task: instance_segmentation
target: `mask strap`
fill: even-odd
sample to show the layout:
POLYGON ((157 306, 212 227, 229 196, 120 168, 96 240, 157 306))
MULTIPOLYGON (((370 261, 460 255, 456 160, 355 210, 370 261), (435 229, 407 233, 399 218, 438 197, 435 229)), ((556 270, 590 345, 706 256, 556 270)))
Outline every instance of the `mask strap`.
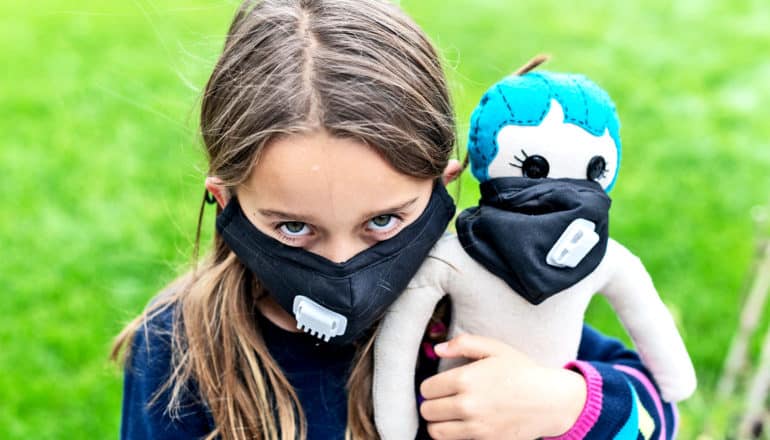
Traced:
POLYGON ((216 204, 216 199, 211 195, 207 189, 204 192, 204 196, 200 206, 197 225, 194 245, 193 252, 193 260, 196 265, 197 270, 197 263, 199 255, 199 248, 201 232, 201 229, 204 211, 206 204, 216 204))
POLYGON ((204 193, 204 199, 205 203, 212 205, 217 203, 215 198, 210 193, 208 190, 205 190, 204 193))

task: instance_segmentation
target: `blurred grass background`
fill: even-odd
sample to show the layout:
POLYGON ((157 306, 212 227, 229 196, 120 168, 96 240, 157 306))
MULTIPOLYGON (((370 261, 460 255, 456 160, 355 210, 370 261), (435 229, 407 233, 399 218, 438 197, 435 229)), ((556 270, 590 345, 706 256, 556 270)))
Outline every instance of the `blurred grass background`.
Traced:
MULTIPOLYGON (((235 6, 235 1, 172 0, 150 1, 43 0, 36 3, 0 1, 0 177, 6 197, 0 220, 0 281, 6 292, 0 297, 0 438, 115 438, 119 425, 122 373, 106 360, 112 336, 189 262, 205 167, 195 126, 199 94, 213 66, 235 6)), ((623 162, 613 199, 611 234, 642 258, 678 322, 700 375, 700 393, 680 406, 682 418, 681 438, 696 438, 708 421, 711 436, 718 439, 731 422, 728 403, 714 402, 712 391, 734 330, 754 250, 750 209, 770 201, 770 59, 770 2, 743 0, 632 1, 588 0, 573 8, 561 1, 513 2, 506 0, 408 0, 401 4, 427 31, 444 54, 456 104, 461 143, 464 147, 470 112, 485 89, 538 52, 554 55, 546 69, 584 73, 606 88, 615 99, 622 120, 623 162)), ((596 300, 588 320, 607 333, 624 334, 605 301, 596 300)), ((476 183, 465 175, 462 206, 476 202, 476 183)), ((210 211, 203 230, 214 230, 210 211)))

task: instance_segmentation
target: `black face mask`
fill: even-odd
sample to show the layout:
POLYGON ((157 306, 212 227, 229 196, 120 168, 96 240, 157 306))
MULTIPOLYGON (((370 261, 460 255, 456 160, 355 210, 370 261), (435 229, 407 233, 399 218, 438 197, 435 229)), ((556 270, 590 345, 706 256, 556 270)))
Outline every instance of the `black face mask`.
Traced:
POLYGON ((593 181, 572 179, 533 179, 521 177, 503 177, 482 182, 479 206, 467 209, 459 215, 456 224, 459 239, 469 255, 503 280, 532 304, 539 304, 551 296, 573 285, 593 271, 605 256, 608 238, 608 213, 611 202, 599 184, 593 181))
POLYGON ((429 202, 423 213, 414 221, 392 238, 380 242, 356 255, 344 263, 336 263, 298 247, 289 246, 259 231, 247 218, 234 197, 216 219, 216 227, 224 240, 244 265, 252 271, 260 282, 285 310, 294 315, 300 328, 324 340, 337 344, 347 344, 358 340, 382 315, 387 307, 401 294, 435 243, 442 235, 455 212, 454 202, 442 184, 436 183, 429 202))

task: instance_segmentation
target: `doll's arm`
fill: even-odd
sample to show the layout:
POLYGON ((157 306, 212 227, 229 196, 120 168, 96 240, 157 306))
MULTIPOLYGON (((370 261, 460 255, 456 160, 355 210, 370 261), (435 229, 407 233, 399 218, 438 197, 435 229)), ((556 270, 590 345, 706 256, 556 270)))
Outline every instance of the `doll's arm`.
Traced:
POLYGON ((384 440, 414 439, 418 429, 419 420, 414 386, 416 363, 423 334, 438 302, 445 293, 438 284, 429 284, 418 287, 408 288, 388 310, 380 326, 375 340, 374 357, 373 392, 375 422, 380 436, 384 440))
POLYGON ((611 438, 636 438, 670 440, 676 437, 678 426, 678 414, 674 404, 663 401, 648 372, 637 354, 627 348, 618 340, 605 336, 586 325, 583 329, 577 360, 570 363, 567 367, 582 374, 587 383, 587 396, 585 406, 579 418, 572 428, 561 436, 547 440, 597 440, 611 438))
POLYGON ((670 313, 661 300, 648 273, 639 259, 614 240, 610 240, 605 258, 610 258, 615 268, 602 292, 608 299, 633 341, 645 366, 650 370, 666 401, 676 402, 689 397, 696 389, 696 379, 693 366, 683 342, 670 313))

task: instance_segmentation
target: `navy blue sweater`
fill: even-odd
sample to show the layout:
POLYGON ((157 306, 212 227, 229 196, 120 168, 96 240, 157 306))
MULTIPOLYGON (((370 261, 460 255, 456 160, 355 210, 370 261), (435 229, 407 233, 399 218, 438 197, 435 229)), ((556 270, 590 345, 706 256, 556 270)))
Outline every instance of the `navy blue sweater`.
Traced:
MULTIPOLYGON (((636 354, 625 348, 619 341, 603 336, 586 325, 583 332, 577 361, 569 366, 585 375, 588 386, 588 396, 586 406, 577 423, 563 438, 576 439, 669 439, 674 437, 677 417, 673 406, 663 402, 636 354)), ((137 332, 132 344, 130 358, 125 370, 121 430, 121 439, 200 439, 213 430, 213 421, 205 405, 200 399, 194 384, 190 384, 178 414, 172 415, 165 411, 170 396, 166 391, 152 404, 148 403, 169 376, 170 360, 170 332, 174 309, 169 308, 158 315, 137 332)), ((322 343, 306 334, 286 332, 260 316, 259 323, 269 350, 295 389, 306 416, 308 425, 308 440, 343 440, 346 422, 346 396, 345 385, 354 353, 352 348, 342 348, 322 343)))

